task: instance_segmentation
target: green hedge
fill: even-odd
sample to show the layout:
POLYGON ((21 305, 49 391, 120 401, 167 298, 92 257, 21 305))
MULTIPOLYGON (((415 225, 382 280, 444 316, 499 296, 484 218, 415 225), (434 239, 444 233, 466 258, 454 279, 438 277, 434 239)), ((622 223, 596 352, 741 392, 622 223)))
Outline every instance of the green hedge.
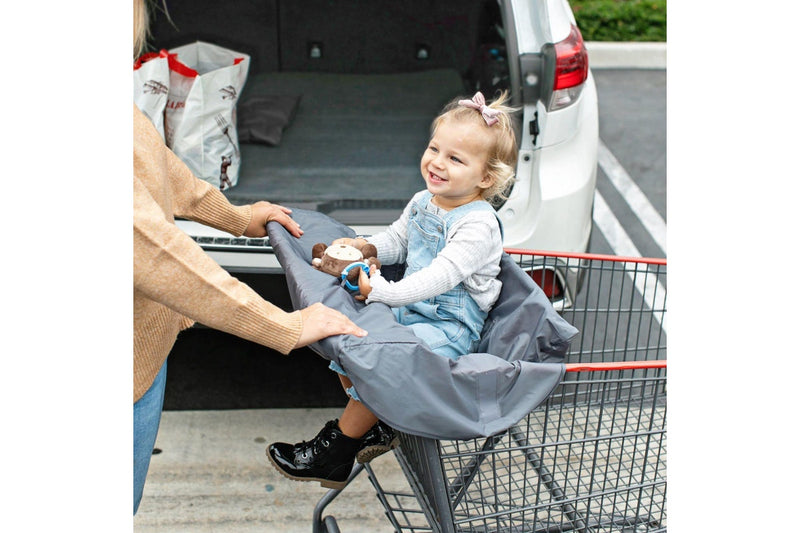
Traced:
POLYGON ((585 41, 639 41, 666 42, 666 0, 570 0, 570 4, 583 37, 585 41))

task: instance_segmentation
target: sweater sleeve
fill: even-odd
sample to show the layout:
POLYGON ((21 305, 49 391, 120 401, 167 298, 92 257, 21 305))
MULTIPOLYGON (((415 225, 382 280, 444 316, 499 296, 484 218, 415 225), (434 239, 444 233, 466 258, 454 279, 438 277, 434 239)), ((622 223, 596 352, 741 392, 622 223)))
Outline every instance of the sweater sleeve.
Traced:
POLYGON ((215 329, 221 330, 275 349, 285 354, 295 346, 302 329, 302 320, 299 311, 288 313, 263 299, 249 287, 230 275, 199 247, 192 239, 168 220, 144 184, 134 175, 134 288, 152 299, 181 314, 215 329))
POLYGON ((219 189, 207 182, 197 178, 184 162, 169 149, 165 147, 167 169, 174 205, 174 212, 175 216, 193 220, 240 237, 247 228, 252 216, 252 209, 250 205, 238 206, 232 205, 219 189))
POLYGON ((399 307, 434 297, 451 289, 459 283, 457 268, 445 259, 437 257, 430 266, 396 282, 387 281, 377 272, 370 279, 372 290, 365 303, 383 302, 391 307, 399 307))
POLYGON ((366 303, 382 302, 392 307, 399 307, 434 297, 450 290, 473 274, 483 269, 488 261, 495 261, 494 256, 486 256, 486 242, 492 242, 493 234, 491 225, 481 218, 461 224, 444 247, 428 266, 396 282, 388 282, 377 274, 370 279, 372 290, 366 303))

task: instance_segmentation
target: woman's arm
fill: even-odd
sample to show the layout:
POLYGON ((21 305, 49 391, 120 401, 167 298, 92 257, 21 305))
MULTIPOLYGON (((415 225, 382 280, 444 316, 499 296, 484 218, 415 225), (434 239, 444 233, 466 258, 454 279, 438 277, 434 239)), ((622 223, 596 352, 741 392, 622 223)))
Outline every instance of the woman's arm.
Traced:
POLYGON ((297 343, 303 328, 300 312, 287 313, 262 298, 249 287, 227 273, 186 234, 167 219, 145 185, 134 176, 134 288, 149 298, 210 327, 224 331, 275 349, 287 354, 297 343))
POLYGON ((291 209, 265 201, 260 201, 250 205, 234 206, 228 200, 217 188, 195 176, 185 163, 170 150, 165 147, 167 162, 167 169, 173 196, 176 216, 196 221, 227 232, 236 236, 263 237, 267 235, 266 225, 270 221, 277 221, 287 229, 293 236, 298 237, 303 233, 298 224, 290 217, 291 209))
POLYGON ((164 147, 168 183, 172 193, 174 216, 199 222, 237 236, 242 236, 252 220, 252 205, 236 206, 232 205, 224 195, 215 187, 209 183, 196 177, 184 162, 169 149, 164 147))

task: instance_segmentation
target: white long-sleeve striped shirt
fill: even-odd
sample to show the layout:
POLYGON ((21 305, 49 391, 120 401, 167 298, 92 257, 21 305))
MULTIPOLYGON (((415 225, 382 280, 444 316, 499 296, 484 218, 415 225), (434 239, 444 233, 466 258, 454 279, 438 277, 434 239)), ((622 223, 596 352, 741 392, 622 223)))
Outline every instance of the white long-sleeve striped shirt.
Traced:
MULTIPOLYGON (((428 266, 397 282, 389 282, 378 274, 369 278, 372 289, 366 303, 382 302, 392 307, 399 307, 434 297, 451 289, 463 281, 465 287, 481 309, 488 312, 498 298, 502 284, 497 278, 502 251, 502 238, 498 221, 492 212, 477 210, 466 214, 450 227, 445 246, 428 266)), ((398 219, 385 231, 366 238, 378 249, 378 258, 382 264, 404 263, 406 257, 408 241, 408 225, 411 207, 425 191, 421 191, 414 196, 398 219)), ((428 202, 427 210, 441 216, 445 211, 428 202)))

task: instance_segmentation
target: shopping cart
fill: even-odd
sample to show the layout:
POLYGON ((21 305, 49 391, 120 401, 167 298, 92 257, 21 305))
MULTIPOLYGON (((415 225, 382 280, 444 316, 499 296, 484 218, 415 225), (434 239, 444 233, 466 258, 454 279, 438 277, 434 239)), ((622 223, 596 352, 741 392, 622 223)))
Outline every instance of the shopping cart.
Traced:
MULTIPOLYGON (((532 275, 568 321, 581 330, 571 345, 565 377, 547 401, 506 431, 490 437, 465 441, 442 441, 400 433, 400 446, 393 451, 408 484, 400 489, 385 487, 369 464, 355 466, 348 482, 365 470, 395 531, 458 532, 615 532, 666 531, 666 260, 508 250, 520 267, 532 275)), ((319 502, 313 515, 313 532, 339 532, 335 517, 322 515, 327 505, 342 491, 330 490, 319 502)))

